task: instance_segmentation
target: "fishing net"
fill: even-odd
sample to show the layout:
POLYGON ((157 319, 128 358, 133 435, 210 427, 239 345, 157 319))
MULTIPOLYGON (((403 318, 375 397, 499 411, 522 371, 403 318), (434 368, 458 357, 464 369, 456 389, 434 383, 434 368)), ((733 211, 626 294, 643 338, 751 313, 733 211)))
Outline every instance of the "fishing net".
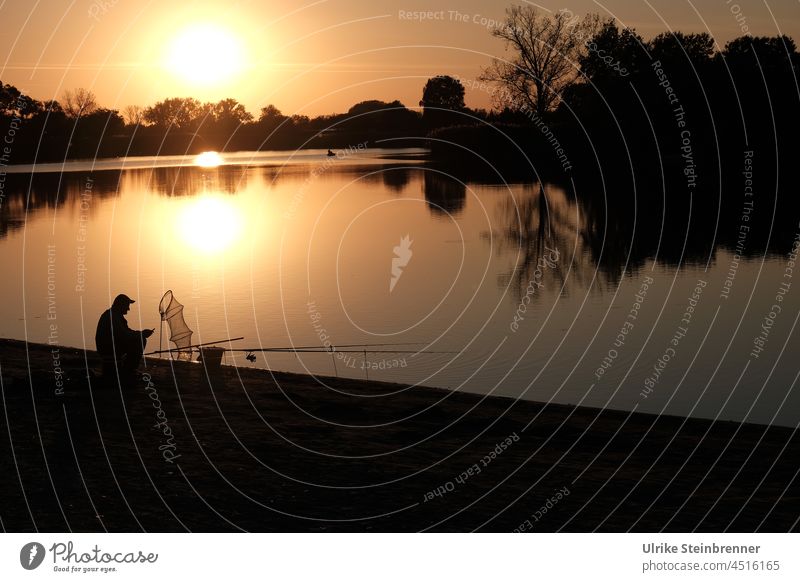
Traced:
POLYGON ((191 360, 191 337, 193 332, 186 323, 183 314, 184 306, 177 301, 173 295, 172 291, 168 290, 161 299, 159 306, 159 310, 162 321, 166 321, 170 331, 170 341, 174 344, 177 349, 173 353, 178 360, 191 360))

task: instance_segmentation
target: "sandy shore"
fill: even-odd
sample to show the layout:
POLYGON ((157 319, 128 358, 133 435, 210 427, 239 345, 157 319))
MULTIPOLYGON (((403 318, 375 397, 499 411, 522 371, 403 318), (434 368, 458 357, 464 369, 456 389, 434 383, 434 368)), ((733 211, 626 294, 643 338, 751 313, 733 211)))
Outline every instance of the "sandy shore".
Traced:
POLYGON ((124 387, 87 378, 87 369, 100 370, 95 353, 0 339, 3 412, 0 416, 0 521, 5 531, 475 531, 663 531, 785 531, 798 528, 800 513, 800 438, 790 429, 579 408, 348 379, 320 378, 225 366, 211 375, 199 364, 148 360, 145 376, 124 387), (54 355, 63 374, 59 379, 54 372, 54 355))

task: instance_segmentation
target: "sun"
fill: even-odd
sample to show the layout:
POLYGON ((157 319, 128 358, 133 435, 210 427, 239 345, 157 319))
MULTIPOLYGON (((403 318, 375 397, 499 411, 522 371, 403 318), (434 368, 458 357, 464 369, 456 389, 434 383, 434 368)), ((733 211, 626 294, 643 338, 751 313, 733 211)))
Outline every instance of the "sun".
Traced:
POLYGON ((214 151, 206 151, 197 155, 194 159, 194 165, 204 168, 212 168, 220 166, 224 161, 221 155, 214 151))
POLYGON ((245 56, 242 44, 236 35, 223 27, 212 23, 196 23, 181 29, 168 45, 165 61, 166 68, 172 73, 180 77, 186 82, 197 85, 213 85, 228 81, 240 74, 245 66, 245 56))

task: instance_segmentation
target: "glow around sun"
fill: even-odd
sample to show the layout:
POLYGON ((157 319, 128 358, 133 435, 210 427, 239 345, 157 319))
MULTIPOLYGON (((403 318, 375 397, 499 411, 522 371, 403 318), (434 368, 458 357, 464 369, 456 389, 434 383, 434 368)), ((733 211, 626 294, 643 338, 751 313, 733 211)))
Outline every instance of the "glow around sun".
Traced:
POLYGON ((211 85, 229 81, 241 73, 245 65, 245 53, 241 42, 235 33, 213 23, 195 23, 178 31, 167 47, 165 61, 165 65, 168 71, 189 84, 196 85, 211 85))

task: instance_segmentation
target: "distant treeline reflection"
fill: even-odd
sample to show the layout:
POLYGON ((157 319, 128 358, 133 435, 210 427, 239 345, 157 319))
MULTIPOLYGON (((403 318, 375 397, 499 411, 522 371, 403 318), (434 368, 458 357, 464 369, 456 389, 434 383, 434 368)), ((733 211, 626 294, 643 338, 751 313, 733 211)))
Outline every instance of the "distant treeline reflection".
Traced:
MULTIPOLYGON (((657 259, 661 264, 678 266, 713 264, 720 248, 735 252, 748 259, 789 252, 798 229, 800 201, 787 195, 791 185, 763 179, 756 182, 752 197, 746 196, 746 178, 740 171, 723 182, 701 179, 698 194, 686 194, 683 179, 640 174, 634 180, 631 175, 606 176, 604 180, 586 176, 572 181, 524 183, 472 178, 468 172, 432 164, 415 168, 391 164, 377 172, 373 166, 339 169, 383 184, 387 196, 400 195, 407 189, 421 187, 432 219, 458 219, 473 196, 486 194, 480 190, 488 184, 492 186, 491 196, 502 197, 495 223, 503 226, 497 231, 479 233, 484 240, 520 257, 513 269, 501 276, 497 283, 523 293, 540 258, 556 249, 561 260, 544 274, 567 294, 574 285, 585 287, 596 277, 596 285, 614 284, 626 273, 636 273, 648 260, 657 259), (743 223, 747 228, 745 245, 740 244, 743 223)), ((231 195, 247 186, 250 175, 243 167, 229 166, 216 169, 211 177, 198 167, 92 172, 92 198, 102 199, 115 196, 122 190, 135 189, 165 196, 192 196, 208 188, 231 195)), ((5 186, 6 196, 0 211, 0 239, 24 225, 24 221, 44 209, 78 204, 86 189, 87 175, 82 173, 7 174, 5 186)), ((275 167, 260 169, 266 181, 293 180, 301 184, 307 170, 293 169, 283 176, 275 167)))

